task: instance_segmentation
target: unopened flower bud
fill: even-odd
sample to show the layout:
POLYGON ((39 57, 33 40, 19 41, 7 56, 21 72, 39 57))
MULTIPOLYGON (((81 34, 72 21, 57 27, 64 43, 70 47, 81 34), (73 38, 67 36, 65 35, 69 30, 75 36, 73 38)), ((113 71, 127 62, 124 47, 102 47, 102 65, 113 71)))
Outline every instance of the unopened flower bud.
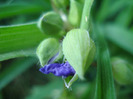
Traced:
POLYGON ((130 63, 123 59, 118 57, 115 57, 111 59, 112 65, 112 69, 115 80, 120 84, 124 85, 133 83, 133 65, 130 64, 130 63))
POLYGON ((71 25, 72 24, 74 27, 78 27, 80 24, 82 12, 83 7, 82 4, 81 4, 75 0, 71 0, 70 5, 70 10, 68 18, 71 25))
POLYGON ((60 15, 55 12, 47 12, 49 13, 45 13, 40 19, 38 23, 38 26, 44 34, 55 36, 61 35, 61 34, 63 31, 63 22, 60 16, 60 15))
POLYGON ((40 43, 40 44, 37 49, 36 53, 38 57, 41 64, 41 66, 43 66, 47 64, 51 58, 57 54, 59 50, 59 43, 56 39, 52 38, 47 38, 49 39, 46 39, 40 43))

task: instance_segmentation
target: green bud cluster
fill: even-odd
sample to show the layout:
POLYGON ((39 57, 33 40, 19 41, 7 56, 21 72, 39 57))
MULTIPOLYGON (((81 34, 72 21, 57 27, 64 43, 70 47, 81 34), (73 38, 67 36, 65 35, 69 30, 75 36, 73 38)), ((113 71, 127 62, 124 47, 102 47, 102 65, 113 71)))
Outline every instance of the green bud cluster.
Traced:
POLYGON ((81 19, 83 10, 84 0, 70 0, 70 3, 69 0, 52 0, 52 4, 55 10, 55 11, 45 13, 40 19, 38 23, 38 26, 43 33, 48 36, 50 36, 50 38, 47 39, 41 42, 37 49, 37 55, 42 66, 43 66, 48 63, 49 60, 59 52, 59 57, 54 60, 57 60, 64 55, 64 59, 69 62, 76 72, 74 76, 68 81, 67 80, 68 85, 67 83, 68 88, 72 83, 77 80, 78 77, 83 80, 84 79, 84 75, 92 62, 95 56, 96 48, 95 49, 95 44, 91 38, 90 37, 88 30, 85 29, 87 28, 80 28, 81 23, 81 19), (60 47, 59 41, 55 39, 56 38, 60 39, 64 38, 62 37, 65 36, 60 47), (77 29, 72 29, 76 27, 77 29), (53 38, 51 38, 51 37, 55 37, 53 38), (66 33, 66 37, 65 35, 66 33))
POLYGON ((116 57, 115 57, 111 59, 112 65, 113 74, 115 79, 118 83, 123 85, 132 84, 133 82, 133 78, 132 80, 133 76, 133 64, 131 64, 122 58, 116 57))

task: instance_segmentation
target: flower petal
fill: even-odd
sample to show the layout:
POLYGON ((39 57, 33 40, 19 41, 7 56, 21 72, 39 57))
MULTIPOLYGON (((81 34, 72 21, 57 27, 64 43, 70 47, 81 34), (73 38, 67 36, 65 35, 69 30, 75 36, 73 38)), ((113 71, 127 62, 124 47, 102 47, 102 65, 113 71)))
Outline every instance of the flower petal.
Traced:
POLYGON ((75 71, 71 65, 67 62, 65 63, 61 63, 63 64, 57 63, 50 64, 43 66, 45 67, 40 68, 39 71, 45 74, 53 73, 55 76, 63 76, 61 77, 65 78, 69 76, 73 76, 75 73, 75 71))

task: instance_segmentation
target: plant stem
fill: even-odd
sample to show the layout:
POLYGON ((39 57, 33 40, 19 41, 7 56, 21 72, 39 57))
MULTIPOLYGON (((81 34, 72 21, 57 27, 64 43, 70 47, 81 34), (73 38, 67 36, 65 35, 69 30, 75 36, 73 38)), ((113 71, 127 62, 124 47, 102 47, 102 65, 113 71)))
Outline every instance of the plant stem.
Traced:
POLYGON ((81 22, 80 27, 82 29, 86 29, 87 31, 88 28, 89 20, 91 7, 94 0, 85 0, 83 9, 81 22))

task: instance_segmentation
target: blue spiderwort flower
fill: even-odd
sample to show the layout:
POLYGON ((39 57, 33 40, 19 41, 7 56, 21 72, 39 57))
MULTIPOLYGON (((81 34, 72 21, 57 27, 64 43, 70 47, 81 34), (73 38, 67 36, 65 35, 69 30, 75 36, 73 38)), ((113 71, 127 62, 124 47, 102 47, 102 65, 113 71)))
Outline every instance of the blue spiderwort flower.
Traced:
POLYGON ((75 70, 69 63, 70 62, 60 63, 54 63, 60 60, 60 61, 62 60, 63 62, 65 58, 63 58, 64 56, 63 57, 62 47, 56 39, 52 38, 48 38, 41 42, 37 49, 36 53, 39 59, 40 63, 40 65, 43 67, 38 70, 44 74, 47 74, 52 73, 56 76, 61 76, 64 82, 66 87, 69 88, 71 87, 69 86, 71 86, 73 82, 75 82, 78 78, 77 72, 75 70), (73 76, 69 78, 68 76, 73 76))
POLYGON ((75 71, 71 65, 67 62, 65 63, 59 64, 61 63, 56 63, 48 64, 43 67, 39 69, 39 71, 45 74, 53 73, 55 76, 62 76, 62 78, 65 78, 69 76, 74 76, 75 72, 75 71))

